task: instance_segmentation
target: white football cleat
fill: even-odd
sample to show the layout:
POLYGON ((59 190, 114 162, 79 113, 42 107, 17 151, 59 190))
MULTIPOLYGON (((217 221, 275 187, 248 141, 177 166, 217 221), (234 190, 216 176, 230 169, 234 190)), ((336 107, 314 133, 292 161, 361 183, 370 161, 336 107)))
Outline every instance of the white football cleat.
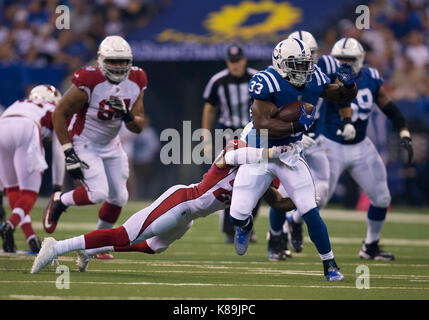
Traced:
POLYGON ((76 265, 77 265, 80 272, 86 272, 88 267, 89 262, 93 259, 93 256, 89 255, 84 251, 86 250, 78 250, 77 252, 77 256, 76 265))
POLYGON ((52 261, 57 258, 57 256, 54 248, 57 241, 53 238, 49 237, 44 239, 41 245, 41 248, 33 264, 31 271, 32 274, 36 274, 47 265, 52 261))

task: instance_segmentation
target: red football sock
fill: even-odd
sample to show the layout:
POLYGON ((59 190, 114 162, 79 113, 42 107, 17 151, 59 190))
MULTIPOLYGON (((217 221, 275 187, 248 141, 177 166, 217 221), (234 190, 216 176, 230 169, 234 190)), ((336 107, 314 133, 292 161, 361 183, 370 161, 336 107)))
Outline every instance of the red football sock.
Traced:
POLYGON ((7 221, 13 226, 14 230, 18 224, 19 224, 21 220, 21 216, 20 215, 16 213, 12 213, 8 220, 7 221))
POLYGON ((15 202, 14 209, 17 208, 22 208, 25 214, 25 215, 29 214, 33 207, 37 199, 38 195, 39 194, 35 192, 30 190, 20 190, 19 197, 17 201, 15 202))
POLYGON ((87 205, 94 204, 90 201, 87 191, 84 186, 79 186, 74 190, 73 195, 73 200, 75 201, 76 205, 87 205))
POLYGON ((19 198, 15 202, 12 214, 8 220, 14 227, 15 228, 20 222, 22 218, 30 212, 34 205, 37 199, 38 193, 35 192, 30 190, 20 190, 19 194, 19 198), (19 214, 15 211, 15 210, 19 210, 19 214))
POLYGON ((154 254, 155 252, 148 246, 147 241, 144 241, 140 243, 135 245, 121 246, 114 246, 114 251, 117 252, 140 252, 150 254, 154 254))
POLYGON ((99 218, 104 221, 109 223, 113 223, 114 224, 117 220, 121 212, 122 207, 117 206, 109 203, 106 200, 101 207, 99 211, 99 218))
POLYGON ((19 197, 19 188, 17 185, 16 187, 6 188, 5 187, 6 194, 7 192, 8 201, 11 209, 13 210, 15 206, 15 204, 19 197))
POLYGON ((21 228, 27 240, 32 236, 36 234, 35 233, 33 229, 32 224, 31 222, 28 222, 21 225, 21 228))
POLYGON ((125 246, 129 245, 130 241, 127 233, 124 227, 122 226, 117 228, 111 229, 104 229, 96 230, 84 235, 85 243, 85 249, 97 248, 107 246, 125 246))

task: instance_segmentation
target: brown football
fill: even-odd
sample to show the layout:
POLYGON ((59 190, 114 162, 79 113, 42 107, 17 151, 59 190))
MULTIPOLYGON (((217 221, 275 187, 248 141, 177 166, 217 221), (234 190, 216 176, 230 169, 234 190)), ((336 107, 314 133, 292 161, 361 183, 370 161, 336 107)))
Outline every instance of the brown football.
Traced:
POLYGON ((279 119, 286 122, 294 122, 299 120, 301 113, 301 105, 303 105, 304 104, 306 112, 309 116, 312 112, 314 107, 312 104, 300 101, 296 101, 287 104, 281 108, 280 108, 275 117, 277 119, 279 119))

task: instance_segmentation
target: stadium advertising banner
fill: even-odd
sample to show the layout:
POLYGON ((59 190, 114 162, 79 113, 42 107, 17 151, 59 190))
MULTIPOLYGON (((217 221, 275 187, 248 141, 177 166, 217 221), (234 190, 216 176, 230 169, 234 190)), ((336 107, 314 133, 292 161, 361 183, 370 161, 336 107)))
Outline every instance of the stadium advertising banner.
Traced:
MULTIPOLYGON (((215 60, 224 58, 226 44, 233 42, 243 43, 248 59, 265 59, 271 55, 273 45, 285 38, 292 30, 301 29, 316 33, 321 21, 325 22, 336 15, 336 10, 341 10, 341 6, 336 0, 314 1, 308 1, 292 0, 288 1, 270 0, 266 1, 246 0, 221 0, 211 1, 189 0, 174 0, 171 5, 157 16, 146 26, 130 33, 127 38, 130 42, 136 60, 161 60, 165 61, 190 60, 215 60)), ((356 1, 343 1, 342 5, 352 3, 356 1)))

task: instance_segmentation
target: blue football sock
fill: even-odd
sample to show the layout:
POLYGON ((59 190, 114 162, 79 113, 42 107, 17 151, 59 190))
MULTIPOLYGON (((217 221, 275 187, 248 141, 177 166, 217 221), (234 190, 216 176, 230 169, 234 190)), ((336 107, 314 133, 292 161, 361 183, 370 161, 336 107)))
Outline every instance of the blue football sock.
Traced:
POLYGON ((308 233, 310 238, 316 247, 317 250, 320 255, 324 255, 331 252, 331 247, 328 233, 327 228, 324 222, 319 214, 318 208, 314 208, 309 211, 302 216, 307 226, 308 233))
POLYGON ((286 213, 282 211, 277 211, 272 208, 270 208, 269 219, 270 217, 270 229, 276 233, 277 233, 277 236, 282 231, 284 223, 285 223, 286 215, 286 213))

